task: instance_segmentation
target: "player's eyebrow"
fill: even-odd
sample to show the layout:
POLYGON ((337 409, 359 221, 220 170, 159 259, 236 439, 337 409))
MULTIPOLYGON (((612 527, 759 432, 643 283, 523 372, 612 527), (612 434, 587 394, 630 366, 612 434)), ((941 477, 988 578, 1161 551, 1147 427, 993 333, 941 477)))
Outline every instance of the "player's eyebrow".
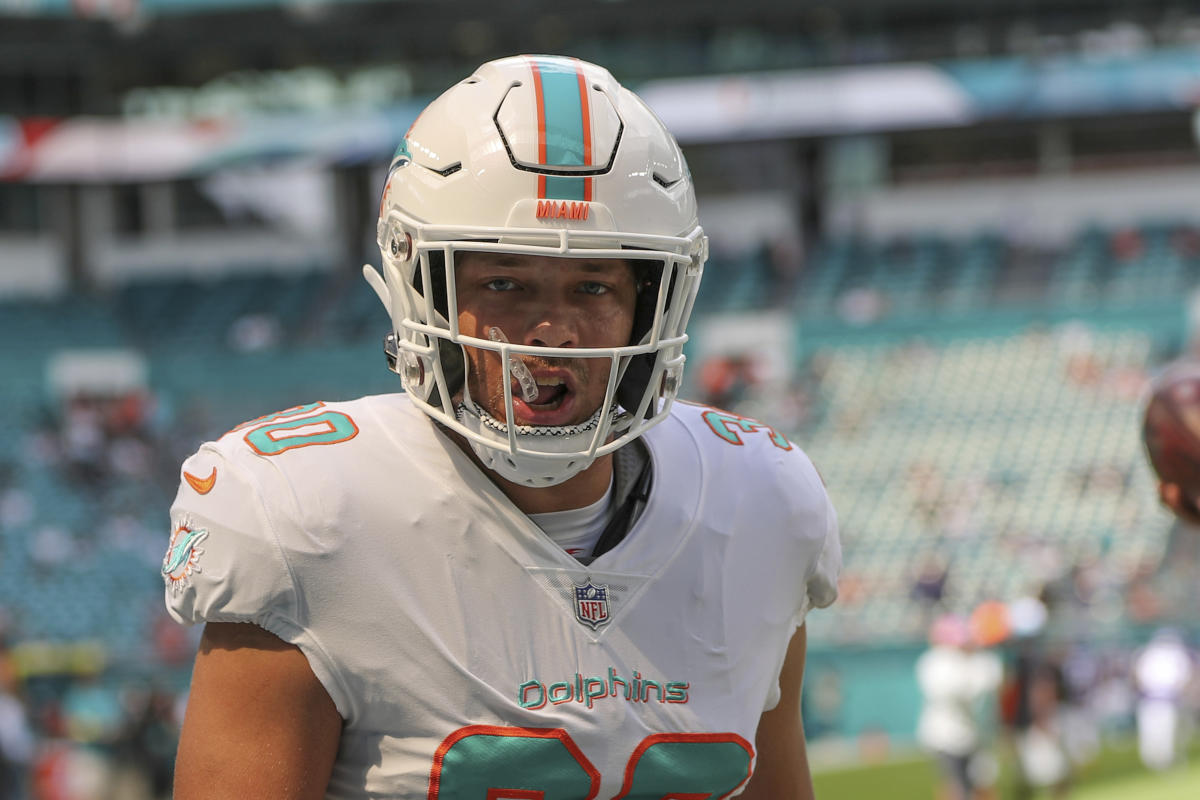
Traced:
POLYGON ((495 254, 487 253, 480 256, 461 259, 457 266, 468 266, 478 269, 493 269, 497 268, 514 269, 530 268, 534 266, 522 262, 520 258, 512 254, 502 253, 495 254))
POLYGON ((520 258, 512 254, 502 253, 494 256, 489 259, 485 259, 485 263, 490 263, 491 265, 498 266, 512 267, 517 266, 528 266, 523 264, 520 258))
POLYGON ((616 269, 620 269, 628 266, 628 262, 622 259, 598 259, 594 260, 585 260, 580 262, 578 266, 585 271, 594 273, 607 272, 616 269))
MULTIPOLYGON (((542 269, 543 265, 526 263, 519 256, 508 253, 489 254, 485 259, 471 259, 465 262, 479 268, 532 269, 542 269)), ((624 259, 589 259, 572 258, 563 260, 563 267, 574 267, 591 274, 603 274, 630 266, 629 262, 624 259)))

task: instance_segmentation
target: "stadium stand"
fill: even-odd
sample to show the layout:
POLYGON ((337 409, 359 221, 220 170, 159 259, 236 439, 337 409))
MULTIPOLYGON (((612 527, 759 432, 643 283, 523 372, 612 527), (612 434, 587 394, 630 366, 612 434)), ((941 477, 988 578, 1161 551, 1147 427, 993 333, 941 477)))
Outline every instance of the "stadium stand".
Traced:
MULTIPOLYGON (((842 513, 847 557, 846 596, 834 611, 816 621, 830 637, 920 639, 926 619, 910 589, 923 553, 936 549, 952 563, 944 603, 955 610, 1039 590, 1057 576, 1030 571, 1030 560, 1051 550, 1061 570, 1097 557, 1111 579, 1121 584, 1163 553, 1166 527, 1138 453, 1136 414, 1141 381, 1181 333, 1180 314, 1132 313, 1173 299, 1200 271, 1189 230, 1157 225, 1122 231, 1091 230, 1081 234, 1040 279, 1045 292, 1008 292, 1019 251, 989 233, 959 243, 933 237, 880 243, 832 239, 818 247, 791 297, 777 298, 766 256, 711 263, 699 314, 782 305, 795 312, 803 345, 800 388, 813 406, 795 435, 819 464, 842 513), (861 291, 879 295, 874 318, 859 318, 848 306, 861 291), (933 314, 939 323, 934 334, 914 323, 933 314), (1125 308, 1134 316, 1098 313, 1125 308)), ((14 611, 26 636, 60 638, 104 631, 120 651, 133 646, 156 595, 157 534, 134 535, 145 551, 131 558, 126 542, 95 535, 114 519, 133 520, 140 530, 157 532, 174 486, 177 461, 200 440, 266 411, 326 396, 333 385, 345 396, 395 388, 377 349, 383 319, 371 292, 352 275, 310 272, 292 277, 250 274, 201 283, 183 278, 130 282, 106 296, 70 296, 47 303, 6 303, 0 317, 7 348, 3 399, 20 426, 0 434, 8 486, 28 493, 36 522, 4 526, 0 602, 14 611), (140 482, 104 466, 104 492, 79 491, 79 466, 69 456, 68 410, 46 392, 45 361, 54 350, 70 346, 131 348, 147 355, 153 398, 133 437, 156 454, 153 479, 140 482), (40 576, 35 563, 39 546, 51 560, 62 550, 76 568, 40 576), (238 339, 238 325, 255 318, 269 319, 267 334, 238 339)))
POLYGON ((814 623, 829 627, 829 633, 920 639, 928 623, 910 589, 925 554, 937 551, 952 562, 943 606, 966 614, 983 601, 1037 595, 1076 563, 1097 557, 1111 580, 1127 584, 1144 564, 1162 557, 1167 525, 1139 457, 1138 395, 1153 351, 1153 336, 1138 330, 1104 330, 1078 323, 1047 330, 1025 329, 1006 336, 964 334, 944 342, 913 340, 898 345, 890 336, 864 344, 819 344, 811 357, 825 364, 815 389, 829 409, 819 423, 797 433, 827 481, 842 516, 849 591, 832 616, 814 623))

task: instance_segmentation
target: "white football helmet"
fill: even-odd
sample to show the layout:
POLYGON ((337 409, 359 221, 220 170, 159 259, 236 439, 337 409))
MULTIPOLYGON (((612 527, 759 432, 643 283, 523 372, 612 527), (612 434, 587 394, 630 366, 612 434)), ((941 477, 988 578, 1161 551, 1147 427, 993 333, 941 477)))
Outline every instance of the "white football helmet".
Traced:
POLYGON ((396 151, 381 200, 377 236, 382 255, 382 276, 368 265, 363 272, 390 313, 394 330, 388 341, 389 360, 418 409, 467 439, 484 465, 510 481, 536 487, 555 485, 578 473, 602 455, 615 451, 665 418, 680 386, 686 327, 707 255, 707 240, 700 227, 690 173, 676 141, 650 109, 602 68, 570 57, 520 56, 489 62, 435 100, 418 117, 396 151), (650 291, 640 292, 632 342, 614 348, 554 348, 507 342, 502 335, 485 339, 460 334, 455 291, 455 255, 466 250, 564 257, 619 258, 644 263, 650 291), (568 427, 509 425, 480 406, 467 389, 465 346, 495 351, 504 369, 504 419, 513 421, 513 382, 521 379, 520 356, 609 360, 607 392, 591 421, 568 427))

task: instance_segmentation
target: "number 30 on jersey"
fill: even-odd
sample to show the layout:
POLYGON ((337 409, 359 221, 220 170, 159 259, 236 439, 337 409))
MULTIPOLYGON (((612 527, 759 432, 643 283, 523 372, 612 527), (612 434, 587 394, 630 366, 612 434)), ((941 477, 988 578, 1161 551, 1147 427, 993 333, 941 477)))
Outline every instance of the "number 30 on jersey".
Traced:
POLYGON ((343 413, 330 410, 321 411, 325 404, 320 401, 267 415, 237 426, 230 433, 247 430, 243 438, 247 445, 259 455, 274 456, 301 447, 316 445, 332 445, 353 439, 358 433, 358 427, 350 417, 343 413))

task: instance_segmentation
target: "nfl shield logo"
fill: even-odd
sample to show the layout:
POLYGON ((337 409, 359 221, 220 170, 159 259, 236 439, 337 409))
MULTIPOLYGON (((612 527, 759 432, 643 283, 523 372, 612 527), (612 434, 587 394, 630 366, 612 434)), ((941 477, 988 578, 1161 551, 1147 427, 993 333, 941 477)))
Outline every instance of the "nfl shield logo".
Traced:
POLYGON ((579 621, 595 630, 610 620, 609 614, 608 597, 609 586, 604 584, 598 585, 594 584, 589 580, 585 585, 575 585, 575 614, 579 621))

